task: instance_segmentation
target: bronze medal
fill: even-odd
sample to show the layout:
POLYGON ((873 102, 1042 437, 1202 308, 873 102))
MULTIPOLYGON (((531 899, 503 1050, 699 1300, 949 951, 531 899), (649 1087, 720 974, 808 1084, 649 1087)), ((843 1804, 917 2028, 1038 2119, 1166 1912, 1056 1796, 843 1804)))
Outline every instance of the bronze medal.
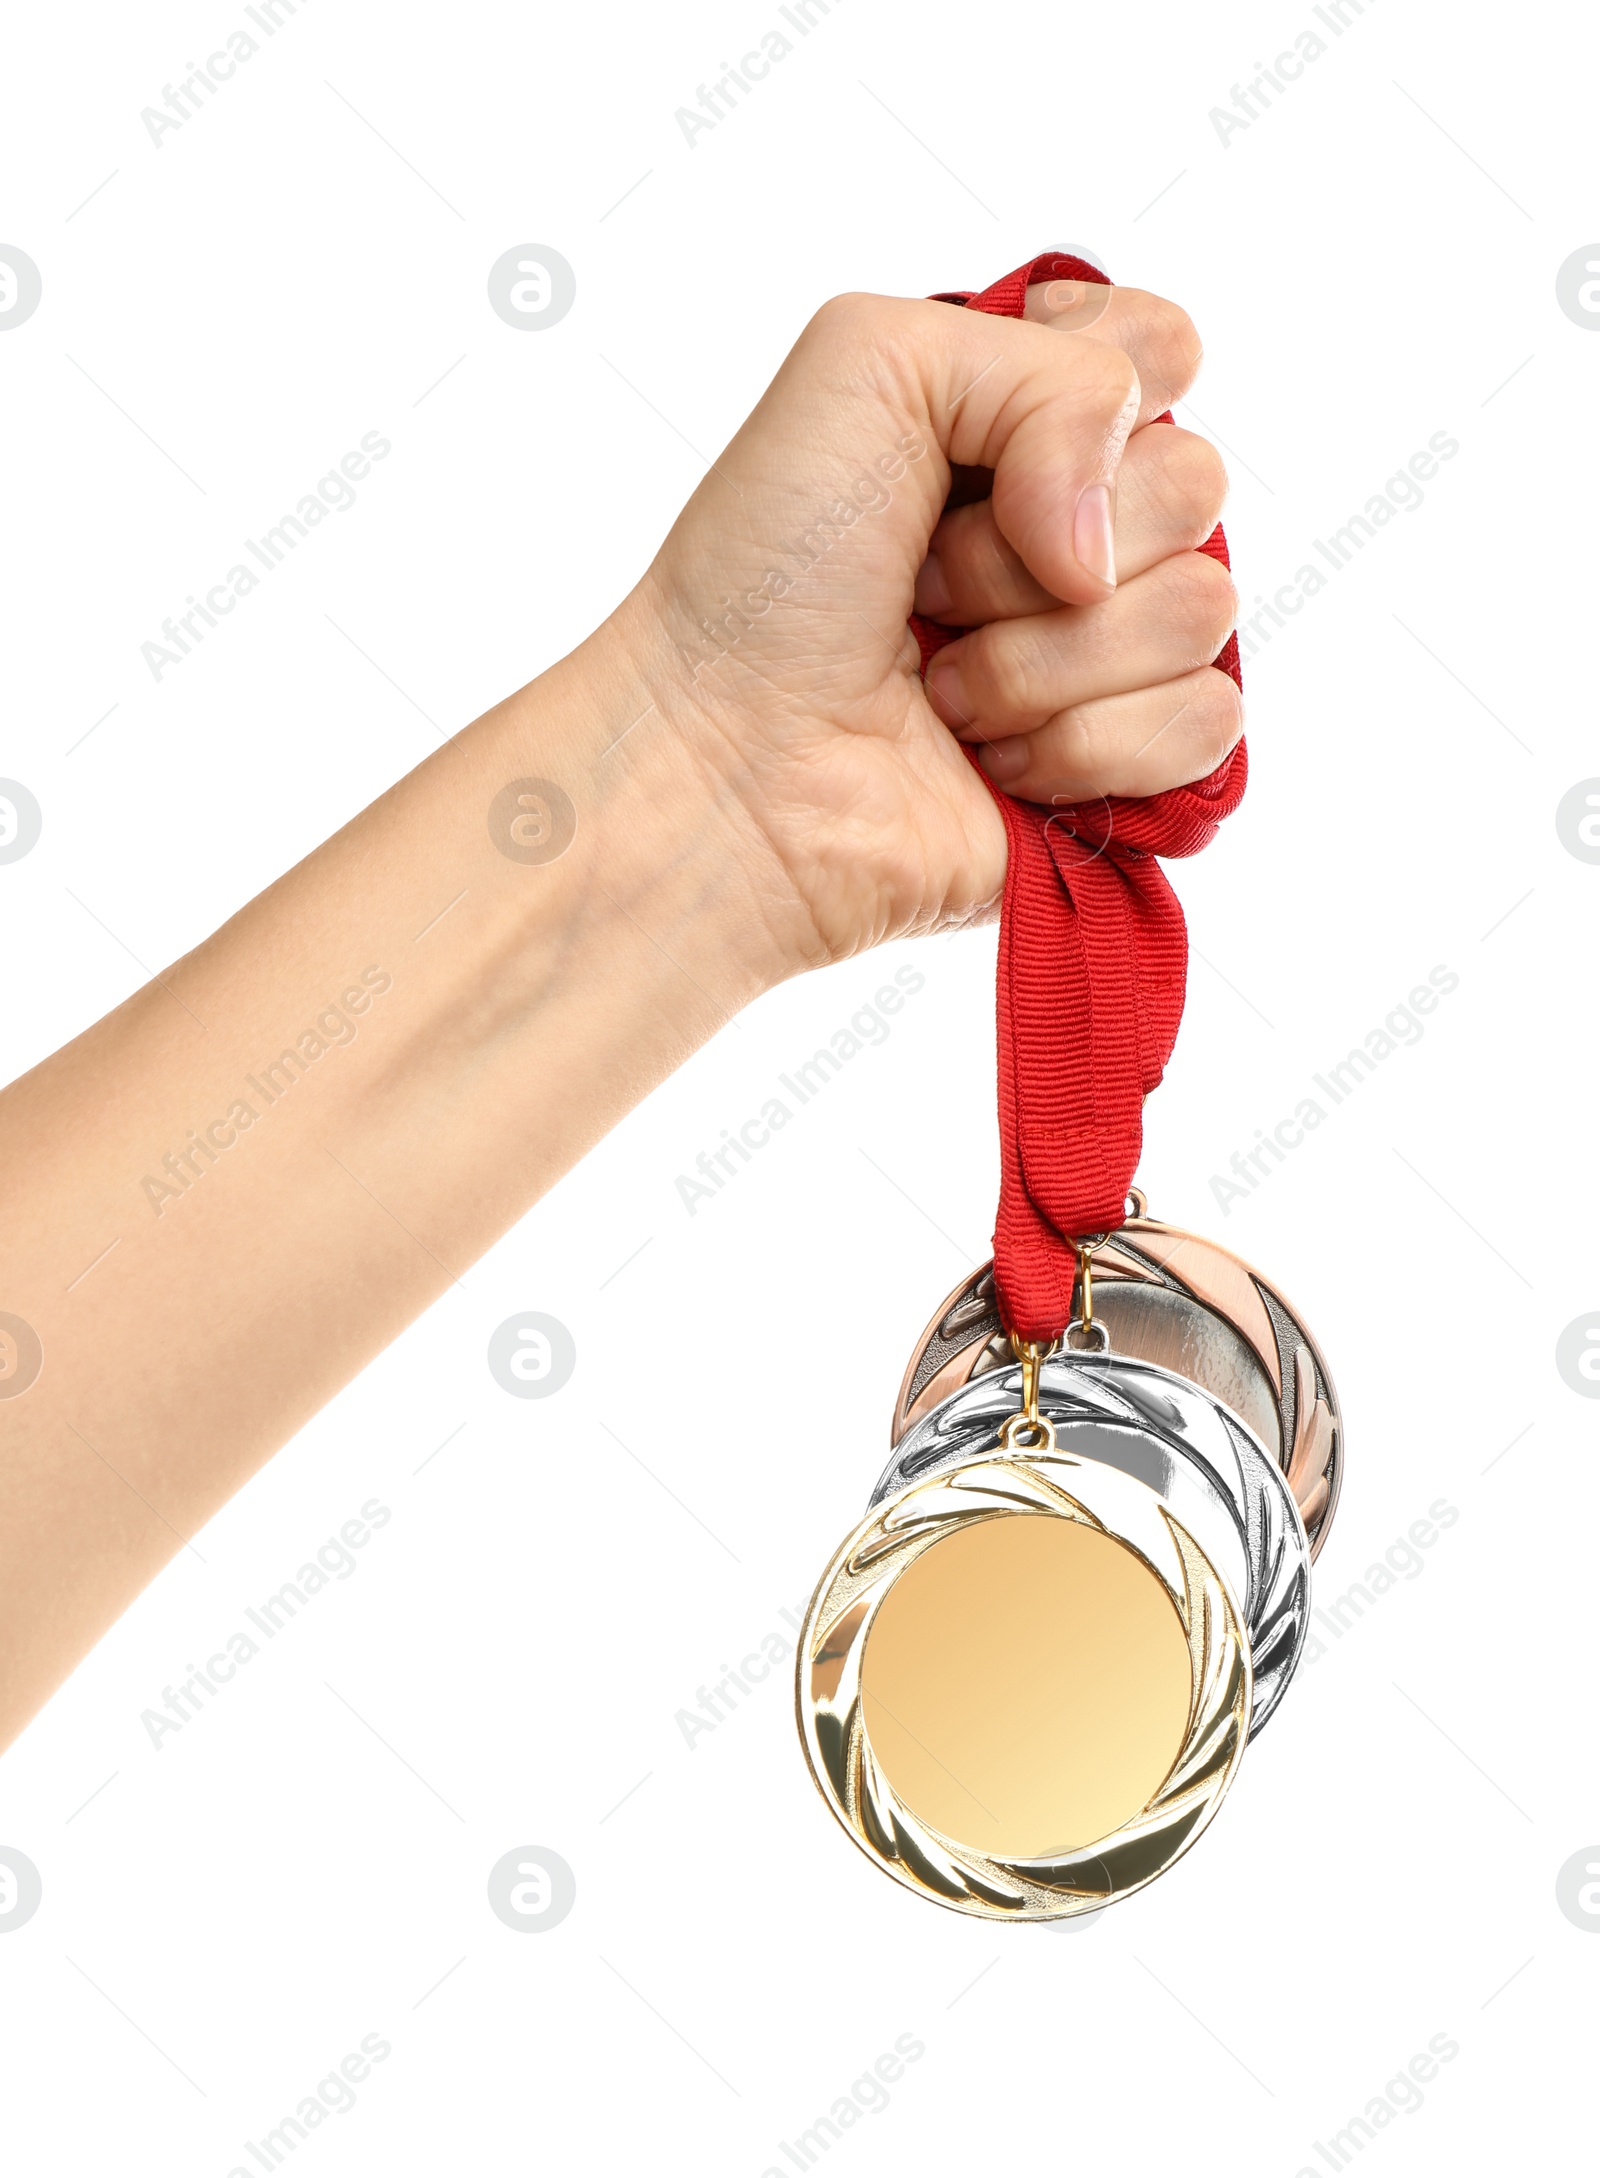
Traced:
POLYGON ((992 1920, 1041 1923, 1092 1911, 1144 1887, 1187 1850, 1213 1818, 1251 1738, 1288 1690, 1308 1630, 1310 1560, 1337 1503, 1343 1433, 1331 1379, 1315 1342, 1279 1292, 1228 1250, 1150 1219, 1140 1195, 1126 1227, 1081 1244, 1077 1315, 1053 1349, 1010 1339, 1002 1327, 987 1265, 950 1294, 917 1346, 895 1406, 892 1456, 863 1519, 840 1546, 812 1597, 797 1652, 797 1711, 808 1762, 825 1803, 859 1848, 907 1890, 954 1910, 992 1920))
MULTIPOLYGON (((1338 1503, 1344 1435, 1331 1377, 1315 1342, 1278 1290, 1225 1248, 1154 1221, 1130 1182, 1141 1152, 1143 1103, 1171 1058, 1185 996, 1186 926, 1160 860, 1201 849, 1244 792, 1247 760, 1239 742, 1206 777, 1152 796, 1027 803, 987 782, 1007 834, 996 977, 996 1050, 1001 1159, 996 1255, 948 1296, 917 1346, 896 1403, 890 1465, 816 1587, 797 1648, 797 1706, 804 1749, 825 1804, 862 1852, 904 1888, 962 1913, 1017 1923, 1061 1920, 1123 1898, 1163 1873, 1212 1821, 1247 1747, 1290 1687, 1306 1634, 1313 1557, 1338 1503)), ((1106 281, 1086 260, 1050 252, 980 293, 939 298, 998 317, 1023 315, 1032 280, 1106 281)), ((923 667, 961 631, 911 615, 923 667)), ((1238 646, 1229 641, 1214 662, 1238 681, 1238 646)), ((1199 548, 1228 564, 1220 527, 1199 548)))
MULTIPOLYGON (((1337 1508, 1343 1461, 1343 1427, 1333 1381, 1319 1347, 1283 1294, 1243 1260, 1215 1242, 1150 1219, 1143 1194, 1134 1190, 1130 1222, 1091 1250, 1094 1316, 1105 1325, 1114 1351, 1163 1366, 1205 1388, 1238 1416, 1275 1458, 1294 1495, 1315 1559, 1337 1508)), ((995 1303, 992 1264, 984 1264, 948 1296, 920 1339, 902 1381, 891 1427, 891 1445, 949 1394, 985 1371, 1011 1366, 1014 1358, 995 1303)))

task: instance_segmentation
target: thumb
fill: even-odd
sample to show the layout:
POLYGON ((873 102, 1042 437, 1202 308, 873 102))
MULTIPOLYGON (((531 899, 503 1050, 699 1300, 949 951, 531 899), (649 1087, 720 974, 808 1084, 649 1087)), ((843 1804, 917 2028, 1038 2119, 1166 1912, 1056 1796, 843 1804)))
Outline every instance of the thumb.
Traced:
POLYGON ((1114 496, 1118 466, 1141 405, 1140 377, 1129 354, 1103 340, 931 303, 901 306, 908 314, 903 335, 920 378, 928 430, 950 465, 981 466, 994 471, 992 506, 996 525, 1041 586, 1065 603, 1098 603, 1115 589, 1114 496))

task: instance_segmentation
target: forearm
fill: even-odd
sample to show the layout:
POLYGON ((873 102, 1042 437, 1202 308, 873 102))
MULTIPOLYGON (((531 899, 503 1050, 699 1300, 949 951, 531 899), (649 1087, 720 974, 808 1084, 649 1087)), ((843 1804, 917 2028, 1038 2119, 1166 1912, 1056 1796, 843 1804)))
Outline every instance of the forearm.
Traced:
POLYGON ((790 973, 900 935, 967 924, 993 913, 1004 874, 1005 826, 950 727, 1041 802, 1149 792, 1208 772, 1239 730, 1232 681, 1193 660, 1214 655, 1227 579, 1190 550, 1215 524, 1221 476, 1174 427, 1128 432, 1188 387, 1199 347, 1187 318, 1157 298, 1116 291, 1085 332, 876 297, 826 305, 681 515, 640 587, 575 655, 465 731, 210 939, 0 1099, 0 1745, 14 1733, 155 1572, 258 1466, 684 1056, 755 994, 790 973), (944 651, 934 710, 907 622, 920 584, 923 607, 972 632, 944 651), (553 782, 577 835, 554 859, 541 852, 539 793, 517 807, 516 783, 553 782), (993 494, 941 517, 953 470, 992 475, 993 494), (1128 511, 1114 515, 1111 486, 1127 445, 1128 511))
MULTIPOLYGON (((282 1442, 459 1274, 637 1100, 783 968, 763 926, 767 905, 677 724, 646 710, 648 663, 607 631, 442 749, 183 960, 0 1096, 0 1162, 7 1174, 1 1306, 38 1334, 43 1366, 25 1396, 0 1398, 0 1742, 12 1735, 155 1572, 282 1442), (577 808, 576 837, 553 861, 516 860, 501 788, 527 777, 558 783, 577 808)), ((522 836, 538 845, 538 811, 524 814, 522 836)))

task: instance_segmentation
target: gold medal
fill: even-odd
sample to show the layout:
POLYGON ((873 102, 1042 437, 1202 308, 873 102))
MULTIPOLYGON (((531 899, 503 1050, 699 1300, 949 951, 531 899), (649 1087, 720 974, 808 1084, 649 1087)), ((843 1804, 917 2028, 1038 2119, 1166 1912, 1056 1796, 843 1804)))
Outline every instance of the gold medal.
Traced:
POLYGON ((1126 1230, 1082 1249, 1077 1318, 1053 1350, 1010 1341, 1000 1327, 987 1268, 963 1283, 934 1319, 907 1372, 894 1418, 895 1454, 864 1517, 839 1547, 812 1597, 797 1652, 797 1711, 806 1754, 823 1800, 860 1849, 907 1889, 955 1910, 995 1920, 1049 1921, 1096 1909, 1148 1884, 1193 1843, 1214 1816, 1250 1739, 1288 1688, 1306 1634, 1311 1547, 1294 1492, 1324 1532, 1336 1495, 1343 1433, 1322 1357, 1280 1295, 1225 1251, 1147 1219, 1143 1200, 1126 1230))
MULTIPOLYGON (((989 1265, 948 1296, 912 1358, 895 1411, 890 1466, 816 1587, 796 1656, 800 1734, 820 1792, 858 1847, 905 1888, 955 1910, 993 1920, 1050 1921, 1114 1903, 1168 1868, 1214 1817, 1247 1746, 1288 1690, 1306 1636, 1313 1544, 1324 1540, 1337 1500, 1344 1445, 1337 1402, 1321 1353, 1281 1295, 1230 1252, 1136 1214, 1112 1233, 1140 1152, 1143 1104, 1170 1058, 1183 1008, 1187 932, 1159 858, 1196 852, 1245 790, 1242 742, 1205 778, 1151 797, 1024 803, 988 782, 1007 835, 995 996, 1001 1187, 996 1226, 1004 1309, 989 1265)), ((941 298, 997 316, 1021 316, 1036 278, 1107 279, 1085 260, 1050 252, 979 294, 941 298)), ((923 666, 961 631, 912 616, 923 666)), ((1230 640, 1215 663, 1238 681, 1238 647, 1230 640)), ((1200 548, 1228 563, 1220 528, 1200 548)))

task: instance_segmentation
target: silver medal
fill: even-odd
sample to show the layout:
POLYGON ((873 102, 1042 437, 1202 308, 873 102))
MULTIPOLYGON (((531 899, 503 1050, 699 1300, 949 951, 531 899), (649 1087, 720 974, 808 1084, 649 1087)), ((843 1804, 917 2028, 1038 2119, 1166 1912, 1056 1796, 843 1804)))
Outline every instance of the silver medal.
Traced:
MULTIPOLYGON (((1053 1423, 1060 1450, 1118 1469, 1155 1491, 1230 1583, 1249 1636, 1255 1677, 1250 1733, 1259 1731, 1285 1692, 1305 1642, 1309 1616, 1310 1552, 1293 1498, 1278 1466, 1233 1411, 1199 1385, 1152 1364, 1113 1352, 1061 1351, 1041 1363, 1037 1407, 1053 1423)), ((874 1507, 898 1491, 995 1444, 1000 1426, 1017 1411, 1022 1393, 1021 1369, 1015 1364, 979 1374, 913 1425, 901 1440, 869 1500, 874 1507)))

